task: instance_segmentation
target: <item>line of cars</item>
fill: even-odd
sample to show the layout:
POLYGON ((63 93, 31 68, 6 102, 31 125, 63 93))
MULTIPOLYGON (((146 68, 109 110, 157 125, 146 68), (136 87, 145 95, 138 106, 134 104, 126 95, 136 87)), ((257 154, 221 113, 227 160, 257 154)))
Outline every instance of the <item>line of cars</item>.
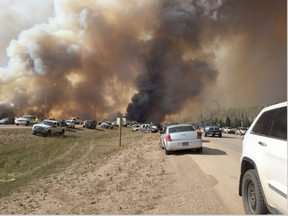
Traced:
POLYGON ((235 128, 229 127, 223 127, 222 130, 224 133, 231 134, 239 135, 244 136, 246 133, 248 129, 249 128, 243 127, 239 127, 235 128))

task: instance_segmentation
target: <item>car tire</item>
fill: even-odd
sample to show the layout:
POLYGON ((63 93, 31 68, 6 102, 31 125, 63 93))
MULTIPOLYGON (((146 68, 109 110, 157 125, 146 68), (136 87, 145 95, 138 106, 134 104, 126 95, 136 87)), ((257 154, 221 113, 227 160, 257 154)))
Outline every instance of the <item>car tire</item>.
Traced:
POLYGON ((207 137, 207 133, 204 133, 205 137, 207 137))
POLYGON ((26 126, 29 126, 31 124, 28 122, 27 121, 26 126))
POLYGON ((219 134, 219 137, 222 137, 222 134, 219 134))
POLYGON ((50 130, 46 133, 46 137, 50 137, 52 134, 50 130))
POLYGON ((165 153, 166 155, 170 155, 171 154, 165 147, 165 153))
POLYGON ((203 147, 199 148, 197 148, 196 151, 198 153, 202 153, 203 149, 203 147))
POLYGON ((60 133, 60 137, 61 135, 63 138, 65 131, 63 129, 60 133))
POLYGON ((32 134, 35 135, 37 134, 33 132, 32 134))
POLYGON ((269 212, 265 203, 260 184, 258 176, 255 170, 256 169, 251 169, 245 172, 242 182, 242 199, 245 213, 248 214, 257 214, 257 215, 261 214, 265 214, 269 213, 269 212))

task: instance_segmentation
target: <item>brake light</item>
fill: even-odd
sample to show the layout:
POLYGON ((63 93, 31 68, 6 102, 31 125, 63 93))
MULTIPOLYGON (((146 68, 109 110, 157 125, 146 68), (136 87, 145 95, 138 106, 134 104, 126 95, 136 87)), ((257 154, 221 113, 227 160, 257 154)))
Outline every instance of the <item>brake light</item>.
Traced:
POLYGON ((166 141, 172 141, 170 134, 169 133, 166 137, 166 141))
POLYGON ((197 132, 197 139, 201 139, 202 138, 202 134, 198 131, 197 132))

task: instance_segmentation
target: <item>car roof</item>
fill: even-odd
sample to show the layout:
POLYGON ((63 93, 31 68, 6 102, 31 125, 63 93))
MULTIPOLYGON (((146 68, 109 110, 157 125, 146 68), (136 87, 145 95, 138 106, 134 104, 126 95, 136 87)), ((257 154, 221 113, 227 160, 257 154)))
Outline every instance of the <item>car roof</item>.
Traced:
POLYGON ((262 112, 263 111, 264 112, 268 110, 279 108, 287 106, 287 101, 285 102, 283 102, 268 106, 268 107, 263 108, 262 112))
POLYGON ((56 123, 59 123, 59 121, 55 120, 46 120, 48 119, 44 120, 45 121, 56 123))
POLYGON ((167 129, 170 128, 182 126, 191 126, 192 128, 192 125, 190 124, 175 124, 177 125, 173 125, 167 126, 167 129))

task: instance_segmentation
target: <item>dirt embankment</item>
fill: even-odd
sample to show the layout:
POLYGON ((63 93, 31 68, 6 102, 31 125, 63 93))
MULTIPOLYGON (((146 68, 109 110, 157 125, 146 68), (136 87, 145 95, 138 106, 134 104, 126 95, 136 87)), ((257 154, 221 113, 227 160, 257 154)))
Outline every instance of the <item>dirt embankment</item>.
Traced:
MULTIPOLYGON (((122 214, 127 215, 144 214, 148 215, 163 214, 231 214, 215 192, 213 188, 218 182, 212 177, 205 175, 188 155, 198 154, 195 152, 184 152, 167 156, 160 147, 159 142, 160 134, 142 134, 139 139, 139 134, 135 132, 128 135, 131 138, 135 137, 134 141, 127 143, 123 138, 124 148, 116 154, 108 157, 104 156, 101 164, 94 165, 93 161, 83 159, 62 170, 61 172, 46 176, 19 189, 9 196, 0 199, 0 208, 1 214, 35 214, 39 215, 43 214, 59 214, 63 215, 76 214, 122 214)), ((93 142, 98 142, 93 140, 91 147, 93 149, 93 142)), ((111 141, 117 143, 117 140, 111 141)), ((100 161, 96 157, 95 160, 100 161)))

